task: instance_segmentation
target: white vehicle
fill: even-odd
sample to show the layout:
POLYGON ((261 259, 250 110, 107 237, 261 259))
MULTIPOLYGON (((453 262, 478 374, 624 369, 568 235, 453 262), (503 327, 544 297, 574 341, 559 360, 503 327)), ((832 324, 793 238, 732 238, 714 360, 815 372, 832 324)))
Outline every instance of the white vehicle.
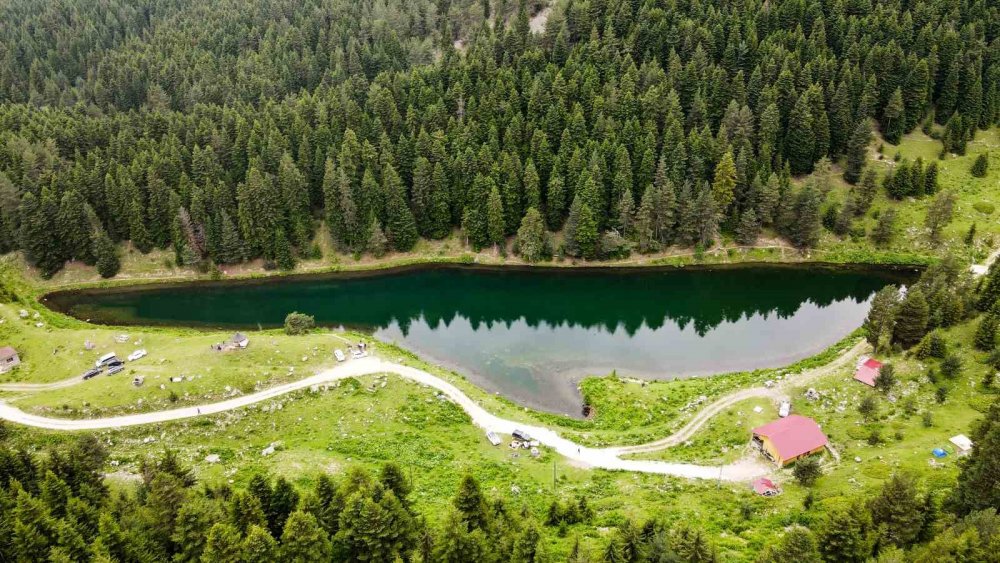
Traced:
POLYGON ((342 350, 338 349, 334 350, 334 355, 336 359, 338 362, 342 362, 346 360, 346 358, 342 350))
POLYGON ((147 355, 147 350, 143 349, 136 350, 127 357, 128 361, 135 361, 144 357, 147 355))
POLYGON ((486 434, 488 441, 494 446, 498 446, 501 444, 501 440, 496 433, 492 431, 488 431, 486 434))
POLYGON ((116 355, 114 352, 110 352, 98 358, 94 366, 99 368, 115 360, 116 360, 116 355))
POLYGON ((784 401, 780 404, 779 411, 779 417, 783 418, 788 416, 790 413, 791 405, 789 401, 784 401))
POLYGON ((357 359, 363 358, 367 356, 367 352, 357 349, 356 349, 352 351, 352 358, 357 359))

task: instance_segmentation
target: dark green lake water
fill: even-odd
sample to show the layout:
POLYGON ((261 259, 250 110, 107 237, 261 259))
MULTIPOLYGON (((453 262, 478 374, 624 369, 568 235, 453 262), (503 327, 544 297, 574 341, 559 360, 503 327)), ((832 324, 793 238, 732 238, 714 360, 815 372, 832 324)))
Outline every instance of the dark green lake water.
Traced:
POLYGON ((382 340, 397 343, 433 361, 455 368, 481 386, 533 407, 578 416, 581 402, 575 385, 579 377, 609 373, 663 379, 784 365, 820 352, 862 324, 870 297, 884 285, 912 280, 913 273, 816 267, 761 267, 653 270, 482 269, 456 266, 415 269, 377 274, 185 285, 125 290, 93 290, 52 294, 47 301, 54 308, 94 322, 222 327, 278 326, 291 310, 315 315, 318 324, 366 329, 382 340))

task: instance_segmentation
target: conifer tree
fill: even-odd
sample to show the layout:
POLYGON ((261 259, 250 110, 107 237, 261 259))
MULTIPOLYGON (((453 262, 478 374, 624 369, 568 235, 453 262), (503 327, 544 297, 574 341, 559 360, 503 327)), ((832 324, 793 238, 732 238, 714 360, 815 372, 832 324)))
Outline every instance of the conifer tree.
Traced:
POLYGON ((736 239, 740 244, 747 245, 751 245, 755 244, 760 232, 760 225, 755 212, 752 208, 744 212, 741 217, 736 232, 736 239))
POLYGON ((716 562, 718 558, 715 548, 703 531, 686 523, 680 523, 671 530, 669 544, 673 550, 682 561, 716 562))
POLYGON ((844 171, 844 179, 849 183, 853 184, 859 181, 867 161, 867 149, 871 139, 871 127, 869 122, 864 119, 858 122, 848 140, 846 150, 846 165, 844 171))
POLYGON ((905 108, 901 89, 897 87, 890 97, 883 112, 882 123, 882 129, 885 140, 890 143, 894 144, 898 144, 906 128, 906 123, 905 108))
POLYGON ((956 197, 952 191, 946 191, 937 194, 929 206, 925 219, 925 226, 930 230, 930 238, 933 243, 937 244, 940 240, 942 230, 950 223, 954 215, 954 208, 956 197))
POLYGON ((995 305, 1000 297, 1000 261, 995 261, 990 265, 978 295, 977 306, 979 310, 984 311, 988 310, 995 305))
POLYGON ((344 239, 343 227, 343 216, 340 207, 339 173, 336 168, 332 158, 327 158, 325 163, 321 189, 323 194, 325 218, 327 227, 334 241, 343 243, 344 239))
POLYGON ((92 226, 86 210, 86 204, 76 191, 70 190, 65 193, 61 199, 57 222, 58 232, 63 240, 63 244, 70 258, 79 260, 87 264, 93 264, 95 259, 91 241, 92 226))
POLYGON ((236 493, 229 502, 229 513, 230 521, 240 537, 245 536, 251 526, 255 525, 266 528, 267 524, 266 518, 260 500, 255 496, 249 492, 245 492, 241 491, 236 493))
POLYGON ((367 250, 373 257, 380 258, 386 254, 388 246, 388 240, 382 229, 381 225, 377 218, 373 217, 371 222, 367 239, 367 250))
POLYGON ((886 209, 881 212, 871 235, 872 242, 877 246, 884 247, 892 243, 895 236, 896 226, 896 211, 892 209, 886 209))
POLYGON ((867 510, 863 506, 833 507, 826 515, 817 530, 817 541, 821 553, 825 560, 859 563, 866 562, 871 555, 875 538, 872 528, 871 519, 867 510))
POLYGON ((961 467, 955 488, 953 489, 948 503, 958 515, 966 515, 976 510, 993 509, 1000 504, 1000 493, 992 484, 996 482, 996 476, 1000 468, 1000 403, 994 402, 989 408, 981 422, 974 427, 971 436, 974 446, 973 450, 961 467))
POLYGON ((271 563, 276 560, 278 553, 278 544, 267 530, 256 525, 251 527, 246 537, 242 542, 240 558, 239 561, 247 563, 271 563))
POLYGON ((411 193, 411 208, 418 227, 418 232, 425 237, 429 237, 432 227, 431 207, 434 189, 433 182, 433 166, 427 158, 421 156, 417 158, 413 170, 413 183, 411 193))
POLYGON ((532 159, 528 159, 524 169, 523 180, 523 184, 525 204, 525 208, 529 209, 533 208, 537 210, 542 210, 541 187, 541 181, 532 159))
POLYGON ((794 209, 795 221, 791 227, 790 238, 795 245, 801 248, 810 248, 815 246, 818 242, 820 232, 821 216, 820 210, 821 196, 811 184, 807 184, 796 196, 794 209))
POLYGON ((989 162, 987 153, 981 153, 976 159, 971 169, 971 173, 974 177, 981 178, 986 177, 988 170, 988 164, 989 162))
POLYGON ((331 543, 325 531, 321 528, 313 515, 302 511, 296 511, 289 516, 284 527, 281 539, 281 560, 293 563, 312 563, 329 560, 332 552, 331 543))
POLYGON ((517 233, 517 252, 526 262, 536 262, 540 260, 545 256, 546 252, 545 230, 541 215, 535 208, 529 208, 522 221, 517 233))
POLYGON ((546 194, 546 218, 549 229, 554 230, 559 230, 563 225, 565 209, 566 211, 565 203, 567 199, 565 184, 562 176, 554 173, 550 176, 546 194))
POLYGON ((442 528, 440 540, 434 548, 434 560, 444 563, 465 563, 471 561, 491 561, 495 553, 493 546, 488 546, 483 531, 479 529, 472 529, 467 520, 463 519, 461 511, 456 510, 449 514, 442 528))
POLYGON ((406 201, 402 183, 392 167, 388 167, 384 174, 383 180, 385 193, 387 198, 387 214, 386 235, 390 245, 397 251, 405 252, 411 249, 416 242, 418 235, 415 219, 406 201))
POLYGON ((285 227, 286 231, 296 246, 303 248, 307 247, 311 234, 311 223, 309 215, 310 203, 309 189, 306 178, 296 165, 290 154, 286 152, 279 163, 277 182, 278 188, 282 196, 287 216, 285 227))
POLYGON ((856 216, 861 216, 867 213, 871 206, 877 196, 878 186, 876 173, 872 170, 866 170, 863 175, 860 183, 856 189, 852 188, 852 192, 854 195, 852 209, 856 216))
POLYGON ((776 174, 771 173, 763 185, 758 197, 757 208, 757 213, 763 225, 774 225, 776 218, 776 213, 781 196, 779 184, 779 180, 776 174))
POLYGON ((55 238, 56 232, 56 211, 44 195, 41 202, 33 193, 29 192, 24 195, 19 208, 19 213, 21 217, 20 240, 29 261, 38 267, 44 277, 52 277, 62 266, 62 261, 55 238))
POLYGON ((821 563, 821 558, 815 536, 807 527, 796 525, 787 529, 779 544, 769 547, 758 560, 761 563, 787 563, 792 561, 806 563, 821 563))
POLYGON ((488 242, 496 247, 502 246, 504 242, 505 223, 503 206, 500 194, 498 189, 494 187, 491 192, 487 201, 486 218, 487 224, 488 242))
POLYGON ((599 247, 598 243, 600 236, 598 228, 598 222, 590 208, 585 202, 580 205, 575 234, 575 242, 582 257, 589 260, 598 258, 599 247))
POLYGON ((99 274, 104 278, 110 278, 115 276, 120 270, 120 260, 117 248, 103 229, 99 229, 93 236, 92 249, 93 256, 96 256, 96 267, 99 274))
POLYGON ((923 498, 918 494, 914 479, 906 474, 896 473, 883 486, 880 493, 868 503, 873 523, 879 530, 881 538, 888 543, 904 548, 911 546, 917 539, 923 523, 923 498))
POLYGON ((982 317, 978 326, 974 338, 974 344, 977 349, 988 352, 993 351, 997 345, 997 330, 1000 325, 1000 320, 995 313, 991 311, 982 317))
POLYGON ((171 538, 178 551, 174 555, 174 560, 180 563, 193 563, 201 560, 202 554, 206 548, 208 538, 211 534, 212 524, 220 519, 217 506, 204 499, 196 497, 184 504, 177 513, 174 530, 171 538))
POLYGON ((653 193, 654 187, 651 185, 646 188, 644 193, 638 210, 636 214, 635 227, 635 240, 637 241, 639 252, 646 253, 653 251, 658 245, 653 228, 654 217, 653 198, 653 193))
POLYGON ((205 546, 202 558, 203 561, 238 561, 243 551, 243 547, 239 531, 231 525, 224 523, 216 523, 209 529, 205 546))
POLYGON ((907 293, 906 297, 897 309, 893 331, 893 341, 901 344, 905 349, 919 342, 926 333, 930 314, 929 307, 923 292, 919 287, 913 287, 907 293))
POLYGON ((485 530, 489 529, 490 519, 486 501, 475 478, 470 475, 464 475, 458 491, 454 499, 453 504, 462 522, 466 524, 469 530, 485 530))
POLYGON ((630 188, 626 188, 615 207, 615 216, 613 224, 614 228, 618 229, 623 236, 630 239, 634 238, 635 226, 635 202, 634 197, 630 188))
POLYGON ((788 130, 785 140, 785 152, 792 174, 798 175, 810 173, 813 168, 813 160, 815 145, 815 133, 813 127, 814 123, 807 94, 803 94, 795 104, 788 118, 788 130))
POLYGON ((697 232, 697 242, 705 248, 710 247, 718 233, 719 213, 712 190, 706 186, 700 190, 694 207, 695 221, 697 232))
POLYGON ((714 180, 712 186, 712 195, 719 211, 721 215, 726 215, 728 210, 734 199, 734 192, 736 185, 736 168, 732 152, 728 150, 722 157, 715 170, 714 180))
POLYGON ((238 229, 226 211, 221 211, 220 239, 217 250, 214 257, 215 261, 221 264, 228 264, 241 262, 245 257, 243 245, 238 229))
POLYGON ((279 227, 274 237, 274 239, 272 255, 278 268, 287 271, 294 270, 296 262, 289 242, 285 234, 285 230, 279 227))

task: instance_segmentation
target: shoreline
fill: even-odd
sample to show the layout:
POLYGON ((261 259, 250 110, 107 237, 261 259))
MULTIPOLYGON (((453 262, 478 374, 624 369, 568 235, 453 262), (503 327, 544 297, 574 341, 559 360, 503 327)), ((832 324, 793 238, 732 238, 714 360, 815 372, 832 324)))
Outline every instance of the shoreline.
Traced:
MULTIPOLYGON (((178 275, 143 277, 136 275, 106 279, 95 278, 58 284, 42 280, 19 259, 13 265, 25 278, 37 295, 46 296, 73 290, 98 289, 222 282, 252 281, 339 275, 360 277, 410 268, 442 266, 467 266, 481 268, 541 270, 620 271, 730 268, 756 265, 769 266, 809 266, 923 268, 938 260, 938 256, 916 253, 843 249, 815 249, 805 252, 785 246, 723 246, 707 250, 700 255, 694 251, 672 254, 634 255, 623 260, 591 261, 564 258, 535 263, 523 262, 515 256, 500 256, 489 253, 455 252, 432 255, 396 255, 372 261, 338 261, 317 265, 308 265, 289 271, 255 269, 224 275, 219 279, 212 279, 210 275, 199 273, 189 268, 178 270, 178 275)), ((335 259, 351 260, 348 255, 336 255, 335 259)), ((252 263, 232 265, 244 266, 252 263)))
MULTIPOLYGON (((903 278, 923 270, 927 264, 914 264, 812 261, 748 261, 725 263, 700 263, 687 265, 643 264, 626 265, 614 263, 603 265, 588 263, 582 265, 530 264, 501 264, 443 260, 430 260, 410 263, 388 263, 379 267, 358 269, 334 269, 323 271, 237 276, 220 279, 207 279, 203 278, 168 280, 123 280, 119 283, 88 283, 48 291, 35 285, 36 290, 44 291, 37 296, 38 302, 50 310, 81 320, 68 312, 68 307, 59 300, 81 296, 137 293, 164 289, 213 288, 274 285, 285 282, 298 283, 329 280, 352 280, 403 275, 423 271, 451 270, 494 273, 500 275, 511 273, 582 275, 630 275, 640 273, 662 273, 692 271, 718 271, 752 269, 812 269, 885 274, 889 277, 903 278)), ((114 322, 86 321, 107 326, 157 326, 198 328, 199 325, 151 323, 147 321, 131 322, 117 318, 114 322)), ((210 328, 239 328, 243 325, 224 323, 210 328)))

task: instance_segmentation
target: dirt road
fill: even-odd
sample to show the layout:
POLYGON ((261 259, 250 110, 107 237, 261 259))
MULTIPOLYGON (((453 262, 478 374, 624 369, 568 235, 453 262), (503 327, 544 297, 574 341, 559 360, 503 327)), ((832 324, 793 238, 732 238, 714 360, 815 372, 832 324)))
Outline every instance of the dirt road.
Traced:
POLYGON ((684 442, 714 416, 729 406, 748 398, 763 396, 779 397, 792 386, 803 385, 844 366, 865 350, 866 344, 862 341, 829 364, 786 378, 779 386, 744 389, 722 397, 703 409, 681 429, 668 437, 645 445, 605 448, 589 448, 570 441, 549 428, 530 425, 498 417, 490 413, 454 385, 423 370, 371 357, 354 360, 304 379, 255 393, 211 404, 154 412, 97 419, 59 419, 28 414, 0 401, 0 418, 17 423, 51 430, 74 431, 114 428, 160 423, 220 413, 244 407, 298 390, 351 377, 383 373, 390 373, 437 389, 466 411, 475 425, 483 429, 509 435, 517 428, 578 465, 605 469, 664 474, 690 478, 744 481, 772 472, 773 467, 755 459, 742 460, 725 466, 714 466, 647 460, 622 459, 623 455, 659 450, 684 442))

